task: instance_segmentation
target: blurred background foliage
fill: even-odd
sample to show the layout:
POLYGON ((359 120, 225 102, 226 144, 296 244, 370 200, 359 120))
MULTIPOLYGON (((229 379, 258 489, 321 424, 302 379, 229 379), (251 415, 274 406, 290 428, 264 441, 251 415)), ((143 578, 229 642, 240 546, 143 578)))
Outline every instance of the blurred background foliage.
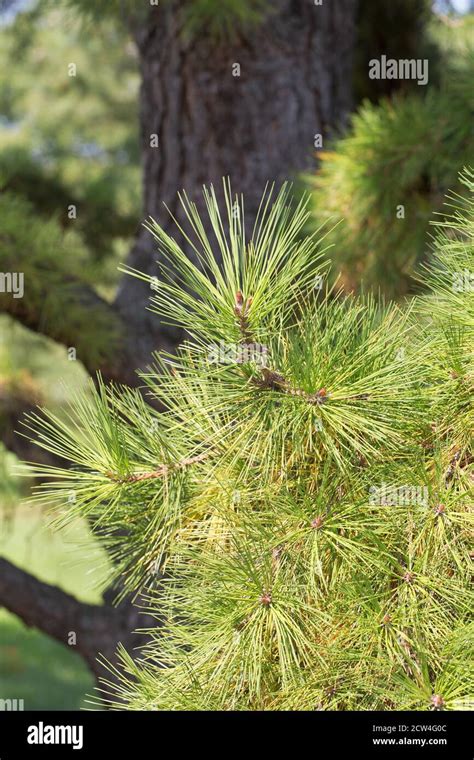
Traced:
MULTIPOLYGON (((139 81, 134 47, 121 24, 106 18, 101 21, 100 34, 94 34, 90 25, 71 11, 40 2, 31 11, 18 14, 13 23, 1 30, 0 63, 0 187, 28 198, 39 215, 44 218, 54 217, 61 230, 73 224, 94 262, 124 254, 137 227, 140 216, 140 177, 136 107, 139 81), (71 205, 77 206, 77 220, 68 218, 68 210, 71 205), (70 65, 75 66, 74 88, 70 86, 70 65)), ((105 278, 115 272, 114 266, 97 270, 97 277, 105 278)))
MULTIPOLYGON (((54 288, 58 269, 92 284, 103 297, 112 298, 118 278, 117 263, 125 257, 140 220, 141 199, 137 109, 139 79, 135 51, 123 26, 115 19, 103 17, 98 35, 89 23, 71 10, 39 1, 0 29, 0 258, 2 271, 23 271, 30 284, 30 296, 36 295, 44 317, 61 324, 66 320, 80 319, 78 354, 104 352, 113 340, 110 330, 98 330, 93 314, 71 314, 67 294, 54 288), (75 87, 69 87, 68 63, 76 64, 75 87), (77 220, 68 218, 70 206, 76 206, 77 220), (46 304, 41 284, 46 280, 49 296, 46 304), (18 263, 18 250, 25 254, 18 263)), ((101 551, 84 522, 68 537, 50 529, 46 516, 21 501, 28 496, 30 481, 18 475, 18 460, 0 444, 0 553, 44 581, 55 584, 86 602, 99 602, 102 576, 100 572, 83 584, 89 568, 96 565, 101 551)), ((38 631, 25 627, 18 618, 0 609, 0 690, 3 698, 23 698, 30 709, 79 709, 95 681, 81 657, 38 631)), ((69 361, 64 347, 21 326, 7 315, 0 315, 0 419, 14 399, 48 405, 60 414, 70 392, 86 383, 87 374, 79 361, 69 361)))
MULTIPOLYGON (((139 81, 137 56, 121 16, 136 10, 136 2, 117 0, 99 4, 93 0, 72 0, 62 3, 40 0, 23 3, 24 11, 0 20, 0 271, 12 270, 12 251, 23 250, 22 271, 38 271, 54 293, 54 279, 48 280, 48 256, 64 269, 91 283, 105 299, 112 299, 118 280, 117 264, 124 259, 141 219, 141 179, 137 109, 139 81), (75 87, 70 87, 68 64, 76 65, 75 87), (69 207, 76 206, 77 219, 69 219, 69 207)), ((431 254, 428 224, 434 209, 442 210, 446 190, 457 186, 457 174, 473 157, 473 15, 433 14, 430 0, 398 0, 396 18, 391 4, 360 0, 354 78, 354 114, 347 129, 336 132, 316 157, 319 165, 313 176, 301 178, 301 185, 313 193, 313 224, 344 219, 330 235, 333 276, 340 272, 347 291, 362 287, 400 299, 414 290, 414 269, 431 254), (405 81, 394 93, 392 80, 368 80, 367 61, 389 51, 392 58, 429 58, 430 80, 427 88, 405 81), (399 205, 404 206, 404 219, 396 218, 399 205), (378 17, 376 39, 373 34, 375 13, 378 17)), ((42 514, 18 503, 26 495, 28 480, 17 478, 15 457, 0 446, 0 550, 3 555, 87 601, 97 601, 100 574, 84 589, 83 576, 99 549, 83 523, 69 539, 51 532, 42 514)), ((75 709, 93 680, 80 658, 0 609, 0 681, 2 697, 26 698, 31 707, 75 709), (41 664, 46 659, 55 665, 46 672, 41 664)), ((85 385, 87 375, 78 361, 68 361, 65 349, 2 315, 0 319, 0 421, 3 410, 2 401, 20 395, 32 403, 39 402, 60 413, 67 400, 62 380, 71 390, 85 385)), ((216 34, 228 34, 242 24, 259 22, 264 4, 237 0, 187 0, 187 32, 196 35, 205 24, 216 34)), ((101 352, 105 349, 90 313, 80 330, 84 351, 101 352)), ((50 319, 70 319, 66 296, 52 299, 50 319)))
POLYGON ((435 16, 429 23, 428 31, 438 52, 434 59, 437 74, 427 87, 415 86, 375 102, 366 97, 352 117, 349 129, 330 143, 329 149, 318 152, 319 170, 305 183, 313 192, 313 223, 342 221, 327 238, 334 246, 331 252, 333 278, 341 274, 341 283, 349 292, 363 288, 397 298, 413 291, 415 284, 415 271, 430 255, 429 223, 434 212, 442 212, 447 191, 457 186, 457 177, 460 170, 471 163, 474 155, 474 132, 472 128, 474 112, 474 15, 454 21, 435 16))
MULTIPOLYGON (((49 518, 41 509, 31 507, 27 500, 31 483, 24 470, 21 477, 17 458, 0 444, 0 554, 45 582, 53 583, 87 603, 99 602, 102 581, 106 576, 105 555, 84 522, 78 521, 69 533, 59 532, 51 527, 49 518), (98 567, 94 575, 90 575, 90 568, 98 567)), ((92 690, 95 680, 81 657, 37 630, 28 628, 15 616, 0 607, 0 691, 3 699, 23 699, 30 709, 77 709, 84 705, 84 695, 92 690)), ((70 390, 82 387, 88 376, 79 362, 69 361, 60 345, 26 329, 5 315, 0 315, 0 424, 3 411, 2 396, 24 395, 29 402, 42 404, 46 401, 60 414, 68 401, 70 390)))

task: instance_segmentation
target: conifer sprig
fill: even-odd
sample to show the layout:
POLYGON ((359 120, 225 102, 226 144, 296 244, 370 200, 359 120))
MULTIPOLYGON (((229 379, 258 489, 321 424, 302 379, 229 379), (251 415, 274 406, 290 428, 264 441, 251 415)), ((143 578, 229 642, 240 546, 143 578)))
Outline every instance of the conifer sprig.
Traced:
POLYGON ((151 409, 138 391, 99 386, 82 399, 74 399, 69 416, 59 419, 47 412, 29 418, 39 444, 73 463, 73 468, 38 468, 53 481, 39 487, 40 502, 65 506, 63 520, 76 513, 87 516, 106 541, 120 588, 140 593, 160 623, 138 661, 120 650, 119 686, 104 681, 104 689, 120 709, 457 709, 472 705, 472 676, 465 664, 473 647, 469 577, 473 464, 472 431, 473 334, 469 322, 473 293, 467 288, 459 293, 448 285, 461 264, 473 272, 472 206, 464 204, 436 239, 437 258, 427 279, 432 291, 405 308, 312 287, 322 271, 318 238, 299 238, 306 216, 304 201, 292 210, 287 187, 273 199, 266 193, 253 233, 246 240, 242 199, 237 212, 227 183, 224 195, 227 216, 221 216, 215 191, 206 191, 207 221, 202 221, 195 206, 183 196, 190 230, 179 229, 194 251, 194 260, 155 223, 150 224, 167 263, 153 298, 153 308, 186 331, 187 338, 175 355, 158 354, 155 365, 143 378, 162 411, 151 409))

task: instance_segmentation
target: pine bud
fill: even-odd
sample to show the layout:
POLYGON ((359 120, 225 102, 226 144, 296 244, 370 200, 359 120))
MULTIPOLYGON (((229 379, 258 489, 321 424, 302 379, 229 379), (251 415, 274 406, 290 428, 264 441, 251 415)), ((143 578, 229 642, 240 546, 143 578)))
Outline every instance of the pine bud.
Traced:
POLYGON ((270 592, 264 591, 260 598, 260 603, 264 606, 270 606, 272 602, 272 596, 270 592))
POLYGON ((408 583, 411 583, 414 577, 414 573, 410 571, 406 571, 404 575, 403 576, 403 580, 408 583))
POLYGON ((243 299, 243 295, 241 291, 240 290, 236 292, 235 301, 235 306, 234 310, 237 316, 242 314, 243 299))
POLYGON ((328 394, 326 388, 323 387, 312 397, 315 398, 316 404, 320 405, 324 403, 328 400, 328 394))
POLYGON ((319 530, 322 526, 324 521, 324 517, 318 516, 312 520, 311 523, 311 527, 316 530, 319 530))
POLYGON ((445 701, 444 700, 440 695, 436 694, 434 694, 431 698, 431 702, 433 706, 433 709, 438 710, 439 710, 443 709, 445 705, 445 701))

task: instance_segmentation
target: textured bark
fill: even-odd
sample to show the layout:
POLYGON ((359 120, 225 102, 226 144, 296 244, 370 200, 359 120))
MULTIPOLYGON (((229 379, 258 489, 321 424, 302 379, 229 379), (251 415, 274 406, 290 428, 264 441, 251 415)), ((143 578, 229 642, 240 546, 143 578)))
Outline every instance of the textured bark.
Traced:
MULTIPOLYGON (((138 25, 134 33, 140 56, 142 83, 140 99, 141 142, 143 169, 144 217, 152 216, 176 235, 163 203, 181 220, 176 194, 183 188, 200 205, 201 185, 212 183, 219 187, 223 176, 229 176, 235 191, 245 193, 246 224, 251 227, 264 186, 269 181, 277 184, 315 166, 314 135, 320 133, 326 136, 335 126, 343 124, 351 104, 351 77, 356 0, 332 0, 316 6, 312 0, 279 0, 271 4, 272 11, 264 22, 227 44, 214 42, 203 34, 190 38, 182 33, 182 3, 167 2, 152 8, 146 22, 138 25), (159 147, 151 147, 151 135, 158 135, 159 147), (233 76, 233 64, 240 64, 240 77, 233 76)), ((172 347, 177 341, 177 332, 159 323, 157 316, 145 311, 150 293, 148 285, 126 276, 118 293, 116 305, 138 339, 135 345, 137 362, 142 365, 148 361, 150 351, 159 346, 172 347)), ((129 257, 130 266, 152 275, 158 274, 156 245, 145 230, 141 230, 129 257)))

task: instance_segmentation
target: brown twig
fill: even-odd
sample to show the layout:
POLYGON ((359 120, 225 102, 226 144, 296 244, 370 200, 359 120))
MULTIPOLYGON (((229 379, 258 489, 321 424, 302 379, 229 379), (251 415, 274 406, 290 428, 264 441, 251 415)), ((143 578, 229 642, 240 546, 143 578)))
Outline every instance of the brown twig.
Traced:
POLYGON ((248 297, 244 304, 244 298, 241 291, 237 291, 235 298, 234 312, 238 319, 238 324, 241 335, 244 342, 251 342, 253 339, 249 326, 248 317, 249 310, 253 300, 253 297, 248 297))
POLYGON ((303 389, 295 388, 280 374, 275 371, 262 366, 261 370, 262 378, 253 378, 252 382, 259 387, 263 389, 269 389, 279 391, 292 396, 301 398, 313 405, 320 405, 326 402, 328 398, 327 390, 324 387, 315 393, 309 393, 303 389))
POLYGON ((204 460, 210 455, 206 452, 195 456, 186 458, 176 463, 169 464, 161 464, 154 470, 147 472, 133 474, 126 476, 119 476, 111 472, 106 473, 107 477, 117 483, 132 483, 150 479, 161 478, 169 473, 177 470, 184 469, 189 466, 204 460))

